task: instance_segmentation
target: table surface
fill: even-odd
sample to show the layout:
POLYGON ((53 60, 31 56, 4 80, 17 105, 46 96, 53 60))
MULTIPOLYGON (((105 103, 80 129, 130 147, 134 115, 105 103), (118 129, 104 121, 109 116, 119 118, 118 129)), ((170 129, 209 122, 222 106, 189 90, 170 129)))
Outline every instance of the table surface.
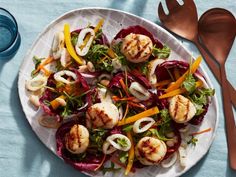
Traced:
MULTIPOLYGON (((161 1, 157 0, 101 0, 97 1, 91 0, 39 0, 35 1, 29 0, 0 0, 0 6, 9 10, 16 18, 21 36, 21 45, 16 55, 12 59, 6 60, 0 60, 0 152, 0 176, 5 177, 16 177, 20 176, 25 177, 29 176, 46 177, 64 177, 85 176, 68 165, 58 158, 49 150, 43 145, 32 130, 27 121, 21 107, 18 95, 17 87, 17 83, 19 68, 25 54, 32 44, 36 37, 44 28, 48 23, 57 17, 66 12, 73 9, 85 7, 105 7, 123 10, 145 18, 153 22, 160 24, 157 14, 157 4, 161 1)), ((215 140, 206 156, 183 176, 188 177, 192 176, 201 177, 211 177, 236 176, 236 172, 232 171, 228 166, 227 155, 227 148, 225 134, 223 112, 221 98, 221 91, 219 85, 205 63, 203 63, 205 69, 208 73, 216 90, 216 94, 219 99, 220 116, 219 117, 220 121, 215 140)), ((199 16, 205 11, 211 8, 216 7, 226 8, 232 12, 236 13, 236 4, 235 0, 195 0, 199 16)), ((227 61, 226 65, 228 78, 235 87, 236 85, 236 69, 235 71, 236 62, 235 58, 236 54, 236 42, 235 42, 227 61)), ((199 52, 194 45, 186 41, 183 41, 184 45, 192 52, 194 56, 198 56, 199 52)))

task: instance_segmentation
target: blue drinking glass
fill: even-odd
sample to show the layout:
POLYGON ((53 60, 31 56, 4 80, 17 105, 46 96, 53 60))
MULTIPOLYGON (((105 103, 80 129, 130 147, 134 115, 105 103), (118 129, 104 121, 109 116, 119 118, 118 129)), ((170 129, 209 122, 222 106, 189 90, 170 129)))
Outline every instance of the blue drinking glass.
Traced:
POLYGON ((20 45, 21 40, 20 35, 18 31, 18 26, 16 21, 14 17, 10 12, 5 9, 0 7, 0 59, 9 59, 13 57, 16 53, 20 45))

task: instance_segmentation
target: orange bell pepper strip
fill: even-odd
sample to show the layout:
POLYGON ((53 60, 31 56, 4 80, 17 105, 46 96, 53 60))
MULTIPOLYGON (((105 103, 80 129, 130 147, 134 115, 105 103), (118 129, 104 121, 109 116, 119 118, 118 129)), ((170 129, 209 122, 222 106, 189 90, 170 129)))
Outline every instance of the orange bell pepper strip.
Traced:
POLYGON ((133 116, 129 117, 125 119, 123 119, 118 122, 118 126, 120 126, 132 123, 142 118, 151 116, 159 113, 159 110, 156 105, 155 107, 151 108, 140 113, 133 116))
POLYGON ((185 79, 188 74, 192 74, 196 71, 200 64, 202 60, 202 58, 203 57, 199 56, 190 67, 176 82, 168 87, 165 91, 167 93, 176 89, 178 89, 185 80, 185 79))

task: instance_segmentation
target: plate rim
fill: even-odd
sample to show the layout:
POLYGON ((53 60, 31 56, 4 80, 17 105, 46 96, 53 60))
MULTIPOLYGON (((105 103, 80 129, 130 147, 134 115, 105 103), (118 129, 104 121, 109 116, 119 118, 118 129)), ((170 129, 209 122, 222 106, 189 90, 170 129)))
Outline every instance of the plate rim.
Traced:
MULTIPOLYGON (((24 113, 26 119, 30 126, 33 131, 44 145, 48 149, 59 158, 62 159, 51 149, 47 147, 38 134, 34 131, 32 126, 27 117, 26 111, 23 105, 22 98, 20 91, 20 84, 22 73, 22 69, 27 61, 28 56, 29 57, 30 53, 37 43, 38 41, 44 33, 48 30, 59 20, 66 16, 74 13, 80 11, 93 10, 100 11, 98 10, 109 11, 113 11, 127 15, 137 18, 146 22, 160 29, 161 30, 176 41, 178 45, 179 45, 189 54, 195 59, 195 58, 192 54, 180 41, 177 37, 179 37, 172 34, 167 30, 163 27, 149 20, 134 14, 122 10, 104 7, 86 7, 82 8, 78 8, 70 10, 66 12, 54 19, 43 28, 39 34, 38 34, 28 50, 26 52, 20 65, 19 69, 17 86, 18 90, 18 93, 22 109, 24 113)), ((217 131, 219 124, 219 104, 217 96, 216 97, 216 93, 212 99, 214 100, 215 104, 216 113, 215 126, 211 137, 206 150, 204 150, 203 154, 197 161, 180 172, 178 175, 182 175, 186 173, 188 171, 194 166, 198 164, 206 155, 209 151, 215 139, 217 132, 217 131)), ((205 69, 203 65, 200 66, 200 67, 205 77, 207 82, 211 88, 214 88, 209 76, 205 69)), ((78 172, 91 176, 91 175, 88 174, 78 170, 78 172)))

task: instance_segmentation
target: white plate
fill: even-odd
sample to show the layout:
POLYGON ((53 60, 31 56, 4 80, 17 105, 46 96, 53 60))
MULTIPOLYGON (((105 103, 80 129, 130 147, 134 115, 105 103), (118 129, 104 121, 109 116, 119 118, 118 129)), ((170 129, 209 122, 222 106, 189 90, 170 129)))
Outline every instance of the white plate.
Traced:
MULTIPOLYGON (((151 22, 137 16, 119 10, 100 8, 86 8, 84 9, 76 9, 65 14, 50 23, 38 37, 26 55, 20 69, 18 84, 18 89, 21 103, 26 117, 34 131, 40 139, 52 152, 56 153, 55 138, 55 130, 44 128, 38 124, 37 118, 41 111, 36 111, 29 103, 25 87, 25 81, 30 78, 30 74, 34 66, 31 58, 35 55, 40 57, 44 57, 48 56, 53 38, 55 32, 62 31, 65 23, 69 23, 71 26, 71 30, 87 26, 90 22, 94 26, 103 17, 105 21, 103 28, 104 33, 105 33, 110 41, 120 29, 133 25, 141 25, 147 29, 162 42, 170 47, 172 51, 170 59, 184 59, 188 61, 191 57, 191 53, 185 49, 181 43, 171 34, 159 26, 151 22)), ((187 171, 201 159, 207 152, 215 136, 216 129, 218 124, 218 105, 216 97, 214 97, 203 122, 197 129, 205 129, 211 127, 212 131, 198 136, 198 142, 195 148, 188 148, 187 162, 187 166, 183 169, 179 167, 178 163, 169 169, 164 169, 160 167, 154 166, 142 169, 138 169, 134 176, 147 177, 151 177, 155 176, 162 177, 179 176, 187 171)), ((213 87, 206 72, 201 67, 200 69, 206 79, 209 86, 213 89, 213 87)), ((113 175, 116 176, 123 176, 123 172, 118 172, 113 175)), ((103 176, 102 173, 96 174, 91 172, 90 175, 99 176, 103 176)), ((108 173, 104 176, 113 176, 112 173, 108 173)))

